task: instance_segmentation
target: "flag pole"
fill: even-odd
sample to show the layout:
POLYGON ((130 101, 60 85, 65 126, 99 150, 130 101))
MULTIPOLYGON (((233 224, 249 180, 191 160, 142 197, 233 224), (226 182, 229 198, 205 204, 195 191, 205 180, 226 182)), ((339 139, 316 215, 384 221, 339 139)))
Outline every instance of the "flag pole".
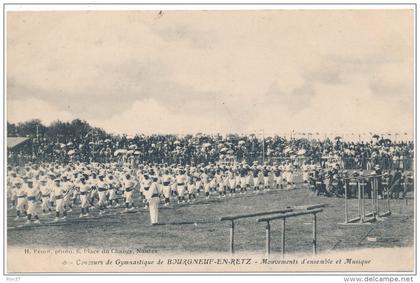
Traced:
POLYGON ((262 129, 263 146, 262 155, 262 159, 264 165, 265 163, 265 140, 264 133, 264 129, 262 129))

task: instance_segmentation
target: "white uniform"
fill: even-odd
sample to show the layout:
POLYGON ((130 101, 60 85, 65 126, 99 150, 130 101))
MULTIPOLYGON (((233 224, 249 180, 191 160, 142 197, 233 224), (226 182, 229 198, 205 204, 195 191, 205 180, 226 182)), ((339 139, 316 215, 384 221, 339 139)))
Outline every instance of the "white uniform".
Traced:
POLYGON ((46 212, 48 210, 50 210, 49 199, 50 201, 51 192, 51 188, 45 183, 46 184, 41 183, 39 187, 39 189, 41 193, 41 197, 42 203, 41 207, 43 211, 44 212, 46 212))
POLYGON ((86 183, 85 184, 81 183, 79 186, 80 195, 81 207, 82 208, 84 209, 89 207, 88 197, 89 195, 90 186, 86 183))
MULTIPOLYGON (((156 182, 151 182, 147 184, 149 186, 147 190, 145 188, 144 193, 145 197, 149 205, 150 218, 151 224, 157 224, 158 222, 158 215, 159 197, 158 186, 156 182)), ((147 181, 149 180, 144 180, 147 181)))
POLYGON ((74 187, 72 183, 68 181, 64 182, 63 181, 62 185, 65 191, 64 199, 63 201, 64 205, 66 205, 70 204, 71 197, 73 192, 73 189, 74 187))
POLYGON ((188 193, 190 194, 194 194, 196 190, 196 184, 195 186, 194 182, 190 182, 187 186, 188 193))
POLYGON ((37 215, 36 210, 36 202, 38 198, 39 192, 39 191, 37 188, 33 187, 32 188, 26 187, 26 193, 28 205, 28 208, 27 213, 30 215, 36 216, 37 215))
POLYGON ((144 203, 146 200, 142 198, 145 196, 144 195, 143 181, 145 180, 144 175, 139 172, 137 174, 137 180, 135 180, 136 184, 134 189, 137 189, 139 193, 140 199, 143 199, 143 200, 144 203))
POLYGON ((214 174, 209 183, 210 190, 215 191, 215 190, 217 186, 217 179, 215 175, 214 174))
POLYGON ((184 197, 186 181, 186 176, 184 175, 177 175, 176 178, 177 188, 178 198, 182 198, 184 197))
POLYGON ((245 189, 247 186, 248 184, 249 186, 248 182, 247 177, 243 172, 240 178, 240 183, 241 189, 245 189))
POLYGON ((288 184, 292 184, 293 182, 293 173, 291 171, 287 171, 286 174, 286 180, 288 184))
POLYGON ((23 213, 25 211, 25 207, 27 203, 26 198, 26 193, 25 189, 21 187, 22 188, 16 188, 17 201, 16 208, 20 213, 23 213))
POLYGON ((60 185, 55 184, 52 190, 55 199, 56 207, 56 212, 61 213, 65 212, 64 211, 64 195, 66 192, 62 185, 58 184, 60 185))
POLYGON ((92 205, 93 204, 93 200, 96 196, 98 193, 97 189, 97 185, 98 179, 96 178, 93 178, 89 179, 89 184, 91 188, 92 188, 90 192, 90 196, 89 196, 92 201, 92 205))
POLYGON ((170 175, 166 174, 162 176, 162 192, 166 200, 170 198, 171 190, 172 177, 170 175))
POLYGON ((13 204, 16 205, 17 196, 16 192, 17 192, 16 188, 18 185, 16 184, 22 184, 22 180, 18 177, 17 176, 13 178, 12 178, 10 182, 11 187, 10 190, 10 197, 13 204))
POLYGON ((302 172, 303 170, 302 177, 303 181, 305 182, 309 182, 309 166, 305 164, 302 167, 302 172))
POLYGON ((260 170, 258 174, 258 185, 260 186, 264 186, 265 184, 265 178, 262 170, 260 170))
POLYGON ((225 192, 225 188, 224 179, 222 175, 223 174, 216 174, 215 178, 216 180, 216 184, 217 182, 219 194, 221 194, 225 192))
POLYGON ((133 196, 132 198, 134 187, 135 189, 136 184, 133 180, 129 179, 125 179, 123 183, 124 191, 125 189, 124 194, 126 206, 128 204, 133 204, 133 196))
POLYGON ((146 202, 147 201, 147 197, 146 196, 148 193, 150 189, 151 183, 152 185, 152 181, 151 179, 147 179, 145 178, 142 182, 141 186, 143 190, 143 193, 145 197, 146 202))
POLYGON ((117 198, 116 193, 118 189, 119 185, 118 181, 115 178, 111 179, 110 180, 108 176, 108 182, 107 180, 108 188, 108 200, 112 203, 117 198))
POLYGON ((232 175, 234 174, 230 175, 228 180, 229 186, 230 189, 233 190, 236 188, 236 179, 234 175, 232 175))
POLYGON ((49 187, 50 195, 49 200, 51 208, 54 203, 55 202, 55 198, 53 193, 54 181, 50 179, 47 182, 47 186, 49 187))
POLYGON ((99 180, 97 183, 98 193, 99 199, 98 203, 101 209, 102 208, 106 205, 106 196, 108 188, 108 184, 103 180, 99 180))
POLYGON ((250 170, 249 172, 248 170, 248 174, 246 178, 247 178, 246 181, 247 186, 252 187, 254 187, 254 183, 253 172, 250 170))
POLYGON ((201 181, 203 185, 204 191, 206 194, 206 196, 208 192, 209 194, 210 188, 209 178, 208 175, 206 173, 202 173, 200 177, 201 177, 201 181))
POLYGON ((193 174, 193 176, 195 179, 195 190, 196 192, 200 192, 200 191, 202 187, 202 181, 200 175, 200 174, 201 173, 197 172, 193 174))
POLYGON ((240 188, 241 186, 241 177, 239 173, 236 173, 235 179, 236 187, 236 188, 240 188))

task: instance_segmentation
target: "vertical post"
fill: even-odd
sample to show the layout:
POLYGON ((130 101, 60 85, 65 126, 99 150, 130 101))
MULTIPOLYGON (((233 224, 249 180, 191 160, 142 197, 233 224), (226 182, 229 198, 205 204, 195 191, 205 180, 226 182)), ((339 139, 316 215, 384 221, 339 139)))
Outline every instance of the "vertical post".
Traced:
POLYGON ((317 234, 316 226, 317 222, 316 213, 314 213, 313 216, 313 255, 316 255, 317 251, 317 245, 316 243, 317 239, 316 232, 317 234))
POLYGON ((380 212, 379 207, 379 177, 374 177, 375 189, 375 194, 376 210, 376 214, 378 217, 380 212))
POLYGON ((361 200, 362 202, 361 197, 362 199, 361 193, 361 189, 360 180, 357 181, 358 195, 358 216, 360 217, 360 221, 362 224, 363 220, 362 215, 362 211, 361 211, 362 209, 361 200))
POLYGON ((39 145, 39 125, 36 125, 36 134, 37 142, 39 145))
POLYGON ((234 220, 231 220, 230 237, 230 254, 234 254, 234 220))
POLYGON ((270 253, 270 240, 271 242, 270 235, 270 221, 267 221, 266 224, 266 255, 268 256, 270 253))
POLYGON ((286 218, 283 218, 282 225, 282 251, 281 249, 282 258, 284 258, 285 252, 285 240, 286 228, 285 223, 286 225, 286 218))
POLYGON ((376 217, 375 212, 375 206, 374 197, 375 199, 374 194, 374 181, 372 177, 371 184, 371 197, 372 213, 374 217, 376 217))
POLYGON ((348 182, 346 179, 345 181, 344 187, 345 191, 345 219, 344 223, 348 223, 348 182))
POLYGON ((390 187, 388 183, 387 181, 387 208, 389 213, 391 211, 390 206, 390 187))
POLYGON ((262 161, 264 165, 265 161, 265 142, 264 131, 262 128, 262 140, 263 138, 262 142, 263 148, 262 153, 263 157, 262 155, 262 161))
POLYGON ((362 217, 363 221, 364 221, 366 217, 365 206, 365 186, 363 182, 361 185, 361 193, 362 201, 361 199, 362 203, 362 217))
POLYGON ((92 130, 92 153, 91 151, 92 155, 92 162, 96 161, 94 159, 95 152, 94 154, 95 145, 94 142, 94 138, 93 133, 94 135, 94 130, 92 130))

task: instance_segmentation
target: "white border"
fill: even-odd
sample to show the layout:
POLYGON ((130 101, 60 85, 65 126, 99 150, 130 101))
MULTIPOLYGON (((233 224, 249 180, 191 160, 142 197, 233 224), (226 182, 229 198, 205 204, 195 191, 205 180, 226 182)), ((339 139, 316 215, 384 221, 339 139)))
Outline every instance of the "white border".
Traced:
MULTIPOLYGON (((145 4, 141 5, 124 1, 124 5, 114 5, 109 1, 101 1, 103 2, 91 1, 102 5, 75 5, 57 4, 52 1, 43 1, 49 5, 34 5, 36 1, 29 0, 25 2, 34 4, 24 5, 17 3, 4 3, 5 12, 14 11, 107 11, 116 10, 120 11, 125 10, 179 10, 267 10, 271 9, 282 10, 304 9, 317 10, 340 10, 351 9, 355 10, 366 9, 414 9, 414 5, 418 2, 409 2, 397 5, 385 5, 398 1, 373 1, 369 5, 362 1, 358 1, 354 2, 350 5, 341 4, 334 1, 322 1, 324 5, 319 5, 314 3, 308 4, 276 4, 272 1, 264 1, 265 5, 258 5, 248 4, 257 1, 245 1, 241 3, 234 4, 222 3, 219 1, 209 1, 215 4, 198 5, 191 3, 194 1, 183 1, 190 4, 176 5, 176 1, 164 1, 170 5, 152 4, 154 5, 145 4), (220 5, 215 5, 219 2, 220 5)), ((291 276, 286 273, 280 273, 281 278, 275 277, 276 274, 266 274, 272 276, 251 276, 243 277, 221 276, 205 278, 197 278, 190 276, 177 276, 170 279, 167 275, 161 276, 144 276, 142 280, 161 280, 175 282, 190 282, 198 280, 205 282, 217 280, 230 281, 240 280, 242 282, 253 282, 260 279, 270 282, 279 282, 279 279, 288 282, 299 282, 308 278, 313 282, 337 282, 336 273, 328 273, 328 275, 320 273, 310 273, 317 276, 307 276, 309 274, 299 273, 306 276, 291 276)), ((84 282, 100 280, 103 282, 114 282, 115 275, 101 276, 90 276, 77 277, 67 276, 35 276, 29 277, 23 276, 19 277, 19 281, 31 280, 33 282, 55 282, 59 280, 63 282, 73 282, 73 280, 84 282)), ((6 151, 4 141, 2 138, 0 144, 3 148, 3 155, 0 156, 0 161, 3 167, 3 161, 6 151)), ((129 276, 125 276, 123 280, 129 282, 138 282, 139 278, 129 276)), ((0 100, 0 113, 5 116, 4 109, 3 100, 0 100)), ((5 124, 1 126, 5 137, 6 131, 5 124)), ((363 275, 360 282, 366 282, 366 275, 363 275)), ((383 276, 390 273, 377 273, 377 276, 383 276)), ((0 180, 4 185, 3 175, 0 173, 0 180)), ((1 18, 1 25, 3 29, 3 12, 1 18)), ((0 263, 3 267, 3 258, 0 256, 0 263)), ((0 216, 3 217, 3 207, 1 208, 0 216)), ((406 273, 401 273, 401 276, 411 276, 406 273)), ((302 3, 315 2, 313 1, 299 1, 302 3)), ((3 232, 0 237, 3 242, 3 232)), ((14 279, 14 276, 9 276, 9 279, 14 279)), ((3 64, 3 55, 0 60, 3 64)), ((419 107, 417 99, 415 104, 419 107)), ((7 82, 3 81, 3 86, 7 82)), ((352 276, 351 272, 348 276, 352 276)))

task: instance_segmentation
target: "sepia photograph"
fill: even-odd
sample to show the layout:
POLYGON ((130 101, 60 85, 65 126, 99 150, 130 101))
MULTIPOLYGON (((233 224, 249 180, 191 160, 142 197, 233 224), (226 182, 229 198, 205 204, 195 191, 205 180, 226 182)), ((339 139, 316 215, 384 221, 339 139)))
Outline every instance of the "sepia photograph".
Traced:
POLYGON ((168 5, 158 9, 139 5, 70 6, 31 7, 8 5, 4 6, 5 136, 4 198, 5 274, 64 273, 193 273, 374 272, 412 273, 416 272, 415 109, 415 5, 383 5, 334 7, 321 5, 258 7, 223 6, 187 9, 179 5, 168 5))

